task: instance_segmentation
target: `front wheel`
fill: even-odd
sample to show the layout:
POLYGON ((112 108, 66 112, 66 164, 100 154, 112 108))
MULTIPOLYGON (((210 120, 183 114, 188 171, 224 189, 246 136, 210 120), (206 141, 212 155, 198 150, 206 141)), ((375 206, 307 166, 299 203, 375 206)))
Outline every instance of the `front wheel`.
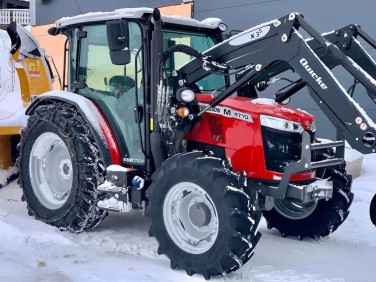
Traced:
POLYGON ((296 236, 300 239, 306 237, 310 237, 316 239, 327 236, 336 230, 345 220, 349 213, 349 208, 352 202, 354 196, 351 192, 351 186, 352 180, 351 176, 347 175, 345 169, 345 165, 341 165, 331 168, 325 168, 319 169, 315 174, 322 179, 327 179, 333 182, 333 195, 331 199, 327 200, 318 200, 306 203, 302 203, 287 199, 279 200, 275 200, 273 209, 270 211, 264 211, 263 214, 267 222, 268 229, 275 228, 279 230, 283 237, 290 236, 296 236))
POLYGON ((257 231, 261 216, 261 212, 257 211, 254 204, 246 193, 241 188, 236 174, 225 169, 220 159, 205 156, 201 153, 196 152, 174 156, 165 162, 153 175, 153 183, 147 191, 150 202, 150 215, 152 222, 149 235, 156 237, 159 244, 158 253, 167 255, 171 261, 171 267, 185 269, 188 275, 196 273, 201 274, 207 279, 214 275, 219 275, 235 271, 250 259, 260 238, 261 234, 257 231))

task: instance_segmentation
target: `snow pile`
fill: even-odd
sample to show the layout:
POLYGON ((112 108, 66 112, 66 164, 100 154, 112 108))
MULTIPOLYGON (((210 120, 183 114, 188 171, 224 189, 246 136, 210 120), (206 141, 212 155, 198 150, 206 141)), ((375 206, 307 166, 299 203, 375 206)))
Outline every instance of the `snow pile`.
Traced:
POLYGON ((250 101, 252 104, 269 105, 273 105, 273 106, 278 104, 274 99, 264 98, 258 98, 254 99, 250 101))
POLYGON ((347 162, 351 162, 363 157, 363 154, 356 150, 351 148, 346 148, 345 153, 345 159, 347 162))
POLYGON ((0 28, 0 50, 3 49, 10 50, 11 45, 11 41, 9 37, 7 32, 5 30, 1 30, 0 28))

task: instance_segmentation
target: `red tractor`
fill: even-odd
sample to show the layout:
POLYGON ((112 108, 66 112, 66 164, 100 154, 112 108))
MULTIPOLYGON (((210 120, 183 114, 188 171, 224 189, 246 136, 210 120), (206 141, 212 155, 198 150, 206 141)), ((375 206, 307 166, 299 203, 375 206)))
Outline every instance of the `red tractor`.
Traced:
POLYGON ((344 141, 321 143, 316 140, 314 116, 281 103, 306 86, 311 95, 341 134, 354 148, 364 153, 375 152, 375 125, 335 79, 330 70, 339 64, 367 88, 370 98, 375 101, 376 85, 376 65, 356 39, 359 35, 374 47, 374 42, 357 26, 352 26, 321 36, 298 14, 294 13, 250 29, 222 41, 226 26, 219 20, 199 20, 162 16, 157 9, 119 9, 114 12, 84 15, 62 19, 49 31, 51 35, 62 34, 67 35, 64 86, 67 91, 52 91, 36 97, 28 108, 28 124, 23 130, 19 150, 20 185, 30 214, 43 221, 64 230, 80 232, 92 229, 104 219, 108 210, 123 212, 136 208, 151 218, 150 234, 159 242, 158 254, 167 254, 171 261, 171 267, 185 269, 188 275, 198 273, 207 278, 235 271, 250 259, 261 236, 258 231, 261 215, 265 217, 269 228, 276 228, 285 236, 320 238, 329 235, 341 225, 348 215, 353 196, 351 192, 351 177, 345 172, 344 141), (273 100, 258 97, 276 76, 288 70, 294 70, 301 78, 276 94, 273 100), (298 29, 303 29, 313 37, 305 41, 298 29))

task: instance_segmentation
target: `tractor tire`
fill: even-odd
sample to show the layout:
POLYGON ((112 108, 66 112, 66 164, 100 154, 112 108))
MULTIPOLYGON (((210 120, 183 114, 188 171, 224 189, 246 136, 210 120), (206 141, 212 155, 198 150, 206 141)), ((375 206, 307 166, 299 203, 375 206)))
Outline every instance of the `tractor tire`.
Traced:
POLYGON ((188 275, 201 274, 206 280, 215 275, 224 275, 238 269, 252 257, 256 246, 261 236, 258 229, 262 213, 256 210, 255 205, 241 187, 238 175, 225 168, 221 159, 206 156, 200 152, 194 152, 177 155, 167 160, 152 176, 153 182, 146 193, 149 200, 149 213, 152 223, 148 234, 155 237, 159 244, 158 254, 165 254, 170 260, 172 269, 179 268, 185 270, 188 275))
MULTIPOLYGON (((317 200, 309 203, 303 204, 286 199, 280 200, 275 200, 273 209, 269 211, 264 211, 263 214, 267 222, 268 229, 277 228, 283 237, 291 236, 295 236, 302 241, 306 236, 315 239, 327 236, 336 230, 345 220, 349 214, 349 208, 353 200, 354 195, 351 191, 352 177, 346 174, 345 163, 331 168, 321 168, 316 171, 316 177, 333 181, 333 194, 331 200, 317 200)), ((327 154, 321 154, 318 160, 322 160, 332 156, 332 152, 327 154)))
POLYGON ((82 117, 75 108, 63 103, 52 104, 39 106, 29 118, 27 125, 21 132, 22 139, 18 147, 20 154, 17 163, 20 172, 19 183, 23 191, 22 200, 27 202, 28 213, 37 219, 57 227, 61 230, 68 230, 76 233, 93 229, 106 217, 107 212, 97 209, 97 202, 101 199, 94 189, 104 180, 104 166, 89 128, 82 117))
POLYGON ((371 202, 369 211, 370 215, 370 218, 373 224, 376 226, 376 194, 375 194, 371 202))

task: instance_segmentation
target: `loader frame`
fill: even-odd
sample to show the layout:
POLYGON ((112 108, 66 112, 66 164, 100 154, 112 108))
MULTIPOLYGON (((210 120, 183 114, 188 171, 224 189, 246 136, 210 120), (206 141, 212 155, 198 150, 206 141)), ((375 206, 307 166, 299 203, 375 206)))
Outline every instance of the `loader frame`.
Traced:
MULTIPOLYGON (((376 138, 376 125, 359 106, 335 78, 329 68, 339 65, 343 66, 355 79, 365 87, 372 101, 376 102, 376 81, 373 77, 376 72, 376 64, 361 45, 351 36, 359 35, 374 47, 376 46, 375 42, 364 32, 352 25, 338 31, 338 34, 344 34, 347 30, 352 31, 347 41, 340 41, 333 33, 324 37, 312 28, 299 14, 291 13, 291 14, 273 21, 245 31, 204 52, 203 55, 211 58, 221 64, 225 64, 231 69, 237 69, 251 65, 250 70, 240 79, 231 85, 212 100, 207 107, 196 115, 200 116, 207 110, 216 106, 247 83, 254 85, 261 81, 266 80, 278 74, 291 68, 302 77, 301 85, 288 94, 293 94, 303 86, 308 85, 310 95, 332 122, 343 138, 347 140, 352 147, 366 154, 375 152, 376 138), (299 32, 299 28, 303 29, 313 38, 306 41, 299 32), (338 46, 342 46, 342 50, 338 46)), ((196 58, 181 68, 179 77, 186 81, 185 86, 189 86, 209 74, 202 66, 202 60, 196 58)))

